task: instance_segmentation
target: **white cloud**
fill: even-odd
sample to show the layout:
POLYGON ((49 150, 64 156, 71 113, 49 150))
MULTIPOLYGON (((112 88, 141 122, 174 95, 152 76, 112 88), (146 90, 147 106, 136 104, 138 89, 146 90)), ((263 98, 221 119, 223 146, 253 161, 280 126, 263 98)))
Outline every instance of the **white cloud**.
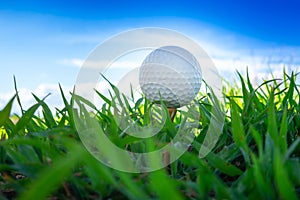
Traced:
POLYGON ((77 58, 74 58, 70 59, 65 59, 58 61, 59 64, 67 66, 71 66, 80 68, 81 67, 93 68, 97 69, 98 67, 100 70, 101 66, 109 66, 109 68, 114 68, 118 69, 121 68, 132 69, 137 67, 140 66, 141 62, 137 61, 117 61, 113 62, 109 61, 105 61, 99 62, 101 61, 96 62, 90 61, 86 61, 82 59, 77 58))
POLYGON ((58 61, 57 63, 61 65, 70 66, 77 67, 81 67, 84 61, 84 60, 77 58, 73 58, 71 59, 63 59, 58 61))
POLYGON ((246 74, 246 70, 248 67, 249 74, 251 79, 260 81, 264 79, 269 79, 273 76, 282 78, 284 67, 287 73, 291 73, 293 71, 299 71, 300 67, 300 47, 270 48, 259 47, 256 49, 249 49, 243 50, 223 48, 210 45, 206 45, 208 50, 207 52, 213 61, 219 72, 226 80, 237 79, 236 72, 237 71, 244 75, 246 74))

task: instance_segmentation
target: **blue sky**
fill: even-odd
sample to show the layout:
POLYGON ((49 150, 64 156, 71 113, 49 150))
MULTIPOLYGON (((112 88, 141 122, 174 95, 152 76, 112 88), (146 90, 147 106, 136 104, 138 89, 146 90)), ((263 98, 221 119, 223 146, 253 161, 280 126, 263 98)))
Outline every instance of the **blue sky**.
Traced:
POLYGON ((54 93, 51 102, 56 104, 55 92, 59 82, 68 90, 75 82, 80 64, 96 46, 106 39, 117 33, 133 28, 148 27, 160 27, 174 29, 187 35, 199 42, 214 60, 221 74, 229 76, 227 71, 244 70, 247 64, 254 74, 260 74, 269 73, 268 69, 277 72, 282 65, 298 68, 300 61, 300 15, 298 11, 300 4, 296 1, 200 1, 132 1, 128 2, 112 1, 5 1, 0 3, 0 67, 1 71, 0 88, 0 109, 13 92, 13 75, 17 77, 18 84, 25 101, 32 102, 30 93, 34 92, 42 96, 49 92, 54 93))

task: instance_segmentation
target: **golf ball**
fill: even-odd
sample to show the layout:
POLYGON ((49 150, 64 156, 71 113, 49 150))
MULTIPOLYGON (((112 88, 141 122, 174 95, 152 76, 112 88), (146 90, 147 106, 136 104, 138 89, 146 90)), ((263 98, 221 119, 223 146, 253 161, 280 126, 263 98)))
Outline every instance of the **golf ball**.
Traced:
POLYGON ((195 97, 198 93, 200 89, 202 81, 202 75, 200 66, 197 60, 190 52, 183 48, 176 46, 163 46, 152 51, 145 59, 140 67, 139 76, 139 81, 142 91, 149 100, 156 103, 164 102, 168 108, 178 108, 189 104, 195 97))

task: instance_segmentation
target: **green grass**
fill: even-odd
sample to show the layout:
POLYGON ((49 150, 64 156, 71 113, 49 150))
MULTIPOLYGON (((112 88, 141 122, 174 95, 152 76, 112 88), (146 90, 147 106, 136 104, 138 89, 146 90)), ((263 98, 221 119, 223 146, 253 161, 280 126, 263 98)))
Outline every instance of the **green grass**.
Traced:
MULTIPOLYGON (((80 140, 74 124, 74 114, 72 110, 77 98, 67 99, 61 89, 61 96, 65 108, 57 109, 54 116, 44 99, 32 95, 37 102, 27 110, 23 109, 18 93, 14 96, 0 112, 0 199, 56 199, 171 199, 296 199, 300 197, 300 141, 299 137, 300 127, 300 107, 299 88, 296 84, 297 75, 293 73, 289 75, 283 72, 282 79, 267 80, 259 86, 254 86, 249 80, 249 76, 243 77, 239 74, 240 78, 236 85, 226 85, 223 89, 225 103, 222 108, 226 116, 222 133, 213 150, 204 158, 199 158, 199 151, 210 123, 212 106, 209 95, 205 95, 198 99, 201 116, 200 121, 196 122, 199 133, 193 142, 193 149, 186 152, 176 161, 166 168, 151 173, 127 173, 114 170, 102 164, 97 160, 85 149, 80 140), (13 102, 18 103, 23 113, 19 116, 11 116, 11 109, 13 102), (36 116, 36 110, 42 108, 42 116, 36 116)), ((119 94, 117 88, 113 87, 113 91, 110 99, 98 93, 99 98, 103 99, 105 103, 101 108, 97 108, 81 98, 82 102, 94 109, 93 115, 109 139, 121 148, 139 151, 151 150, 151 140, 147 139, 143 140, 124 134, 117 124, 117 119, 114 114, 115 105, 123 96, 119 94)), ((148 113, 152 106, 146 99, 137 99, 133 105, 125 102, 124 107, 130 114, 130 119, 134 120, 142 127, 149 124, 149 117, 148 113)), ((168 118, 162 130, 155 136, 153 141, 159 141, 158 147, 165 145, 176 135, 176 127, 184 118, 185 113, 177 113, 174 122, 168 118)))

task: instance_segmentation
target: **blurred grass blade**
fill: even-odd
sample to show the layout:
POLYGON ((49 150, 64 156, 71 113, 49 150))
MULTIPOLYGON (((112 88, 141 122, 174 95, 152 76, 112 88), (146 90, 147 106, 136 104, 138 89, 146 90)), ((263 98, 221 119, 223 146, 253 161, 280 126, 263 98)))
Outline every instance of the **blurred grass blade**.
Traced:
POLYGON ((0 112, 0 127, 4 125, 7 120, 9 119, 12 107, 12 105, 16 96, 17 95, 14 95, 7 104, 0 112))
POLYGON ((264 169, 261 164, 260 161, 262 160, 258 160, 252 153, 253 167, 253 178, 256 184, 256 189, 257 187, 258 191, 263 199, 274 199, 275 197, 273 190, 273 186, 271 182, 270 180, 269 182, 270 177, 266 177, 264 171, 263 171, 264 169))
POLYGON ((232 107, 231 111, 232 125, 232 133, 234 141, 239 148, 240 148, 242 152, 246 162, 249 163, 248 146, 246 140, 246 138, 243 124, 240 116, 237 109, 238 106, 235 101, 231 100, 232 107))
POLYGON ((166 199, 179 200, 183 199, 178 191, 178 190, 174 182, 166 175, 164 171, 160 170, 153 172, 150 175, 150 183, 153 189, 160 199, 166 199))
POLYGON ((283 112, 283 114, 280 127, 279 138, 279 146, 281 150, 282 153, 286 152, 288 143, 287 140, 288 125, 287 118, 287 109, 284 109, 283 112))
POLYGON ((233 176, 240 175, 244 172, 230 163, 224 160, 217 155, 211 152, 206 157, 206 158, 211 165, 222 172, 230 176, 233 176))
POLYGON ((294 188, 293 185, 288 176, 288 173, 285 168, 283 164, 283 161, 281 157, 280 153, 277 148, 274 154, 275 155, 274 162, 274 166, 275 182, 281 198, 282 199, 294 200, 298 199, 294 188))
POLYGON ((271 92, 270 90, 270 95, 268 109, 268 124, 267 128, 268 132, 276 146, 278 143, 278 133, 277 122, 275 112, 274 94, 274 90, 272 90, 271 92))
POLYGON ((33 119, 34 114, 38 108, 39 108, 41 104, 39 103, 38 103, 34 105, 29 108, 22 116, 19 120, 14 128, 13 133, 14 131, 14 134, 18 133, 18 132, 26 127, 29 123, 29 121, 33 119))
POLYGON ((295 89, 296 85, 295 83, 295 79, 294 79, 295 77, 293 73, 292 72, 291 77, 289 77, 286 75, 288 77, 290 84, 288 86, 288 91, 285 95, 284 99, 282 101, 282 103, 281 101, 283 107, 287 107, 288 101, 291 103, 292 101, 293 103, 293 97, 295 96, 293 96, 295 89))
POLYGON ((246 104, 249 102, 249 93, 246 87, 246 85, 243 77, 237 70, 237 73, 240 79, 240 81, 242 85, 242 89, 243 97, 242 95, 243 99, 245 105, 246 104))
POLYGON ((251 125, 250 129, 254 139, 258 147, 259 158, 261 158, 262 160, 263 155, 264 151, 263 153, 263 141, 262 137, 258 131, 256 131, 251 125))
POLYGON ((148 199, 148 197, 144 191, 140 189, 133 179, 132 178, 128 173, 120 172, 118 174, 120 178, 120 180, 125 184, 127 191, 128 189, 127 195, 132 199, 148 199))
POLYGON ((286 161, 292 154, 299 145, 300 141, 300 137, 298 137, 289 147, 286 152, 284 156, 284 161, 286 161))
POLYGON ((31 184, 30 184, 28 189, 21 195, 20 194, 20 199, 25 200, 40 199, 44 199, 60 185, 67 177, 71 172, 72 168, 84 157, 86 152, 81 145, 74 144, 71 149, 69 154, 65 156, 61 157, 56 161, 55 161, 51 167, 47 167, 40 172, 37 179, 31 184))

